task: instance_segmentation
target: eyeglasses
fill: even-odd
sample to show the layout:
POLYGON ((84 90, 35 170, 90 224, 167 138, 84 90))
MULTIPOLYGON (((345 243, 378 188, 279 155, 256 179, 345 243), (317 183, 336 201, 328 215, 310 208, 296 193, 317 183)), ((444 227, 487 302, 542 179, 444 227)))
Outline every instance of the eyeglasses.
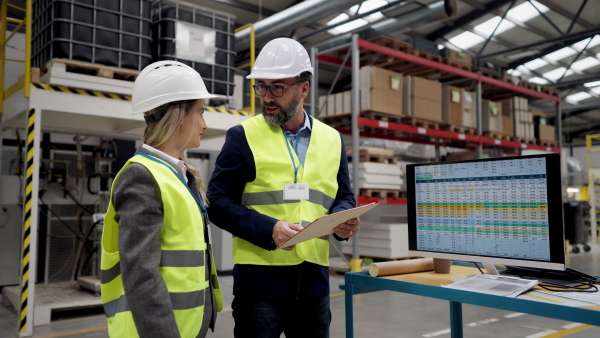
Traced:
POLYGON ((270 91, 273 97, 282 97, 284 93, 284 90, 288 88, 297 84, 305 82, 306 81, 298 81, 296 82, 286 86, 278 85, 272 85, 268 86, 263 84, 256 84, 253 86, 256 94, 261 97, 264 97, 267 93, 268 89, 270 91))

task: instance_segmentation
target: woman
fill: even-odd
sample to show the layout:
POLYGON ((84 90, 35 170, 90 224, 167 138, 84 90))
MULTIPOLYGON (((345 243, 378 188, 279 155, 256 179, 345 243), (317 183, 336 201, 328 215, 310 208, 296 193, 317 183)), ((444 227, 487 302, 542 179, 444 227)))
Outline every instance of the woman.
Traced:
POLYGON ((199 74, 190 67, 176 61, 160 61, 147 66, 139 75, 134 84, 132 99, 134 115, 142 113, 147 124, 143 144, 117 175, 113 183, 109 207, 105 217, 102 239, 101 280, 102 299, 108 323, 108 333, 112 337, 205 337, 209 328, 214 329, 216 314, 223 306, 209 243, 206 200, 197 172, 183 161, 185 150, 199 147, 203 132, 207 127, 203 117, 203 99, 211 98, 199 74))

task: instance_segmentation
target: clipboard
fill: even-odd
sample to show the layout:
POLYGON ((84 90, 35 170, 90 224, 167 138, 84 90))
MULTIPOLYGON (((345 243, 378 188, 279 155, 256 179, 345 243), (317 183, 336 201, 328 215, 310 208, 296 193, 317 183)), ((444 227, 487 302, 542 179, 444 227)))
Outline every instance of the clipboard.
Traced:
POLYGON ((275 250, 278 250, 293 245, 315 238, 321 237, 333 233, 336 226, 349 220, 360 216, 369 211, 380 203, 372 203, 366 205, 332 214, 322 216, 317 219, 305 227, 300 231, 286 241, 279 245, 275 250))

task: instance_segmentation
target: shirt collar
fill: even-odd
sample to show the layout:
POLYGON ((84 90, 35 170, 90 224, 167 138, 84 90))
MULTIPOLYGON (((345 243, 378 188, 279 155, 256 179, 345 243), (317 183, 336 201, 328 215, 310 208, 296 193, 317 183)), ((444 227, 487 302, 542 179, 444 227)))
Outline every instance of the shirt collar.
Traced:
POLYGON ((185 174, 187 170, 184 161, 175 158, 155 148, 144 143, 142 147, 150 152, 151 152, 155 153, 159 155, 170 165, 177 169, 181 173, 183 177, 186 181, 187 183, 187 177, 185 174))
POLYGON ((296 134, 292 134, 291 132, 282 129, 286 135, 297 135, 302 131, 306 129, 311 130, 313 130, 312 129, 309 116, 305 110, 303 110, 305 120, 302 126, 301 126, 296 134))

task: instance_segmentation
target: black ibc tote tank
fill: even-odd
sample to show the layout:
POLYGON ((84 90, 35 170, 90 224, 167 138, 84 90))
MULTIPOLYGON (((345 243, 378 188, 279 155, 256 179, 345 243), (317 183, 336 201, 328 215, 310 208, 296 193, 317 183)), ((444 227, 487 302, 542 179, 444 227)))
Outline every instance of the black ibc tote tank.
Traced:
POLYGON ((151 24, 152 16, 151 12, 152 0, 35 0, 33 6, 32 66, 37 67, 43 67, 53 58, 57 58, 81 61, 121 68, 136 70, 141 70, 151 62, 151 24))
POLYGON ((213 94, 228 96, 233 95, 234 86, 235 60, 236 53, 234 47, 235 38, 234 33, 234 15, 186 3, 181 3, 174 1, 161 1, 154 4, 153 13, 153 56, 155 61, 168 60, 177 60, 190 66, 200 73, 209 92, 213 94), (177 46, 181 41, 181 34, 186 34, 192 32, 214 32, 214 41, 203 41, 207 50, 214 50, 214 60, 211 53, 210 60, 197 58, 192 48, 187 55, 182 55, 183 46, 177 46), (178 27, 185 31, 177 31, 178 27))

